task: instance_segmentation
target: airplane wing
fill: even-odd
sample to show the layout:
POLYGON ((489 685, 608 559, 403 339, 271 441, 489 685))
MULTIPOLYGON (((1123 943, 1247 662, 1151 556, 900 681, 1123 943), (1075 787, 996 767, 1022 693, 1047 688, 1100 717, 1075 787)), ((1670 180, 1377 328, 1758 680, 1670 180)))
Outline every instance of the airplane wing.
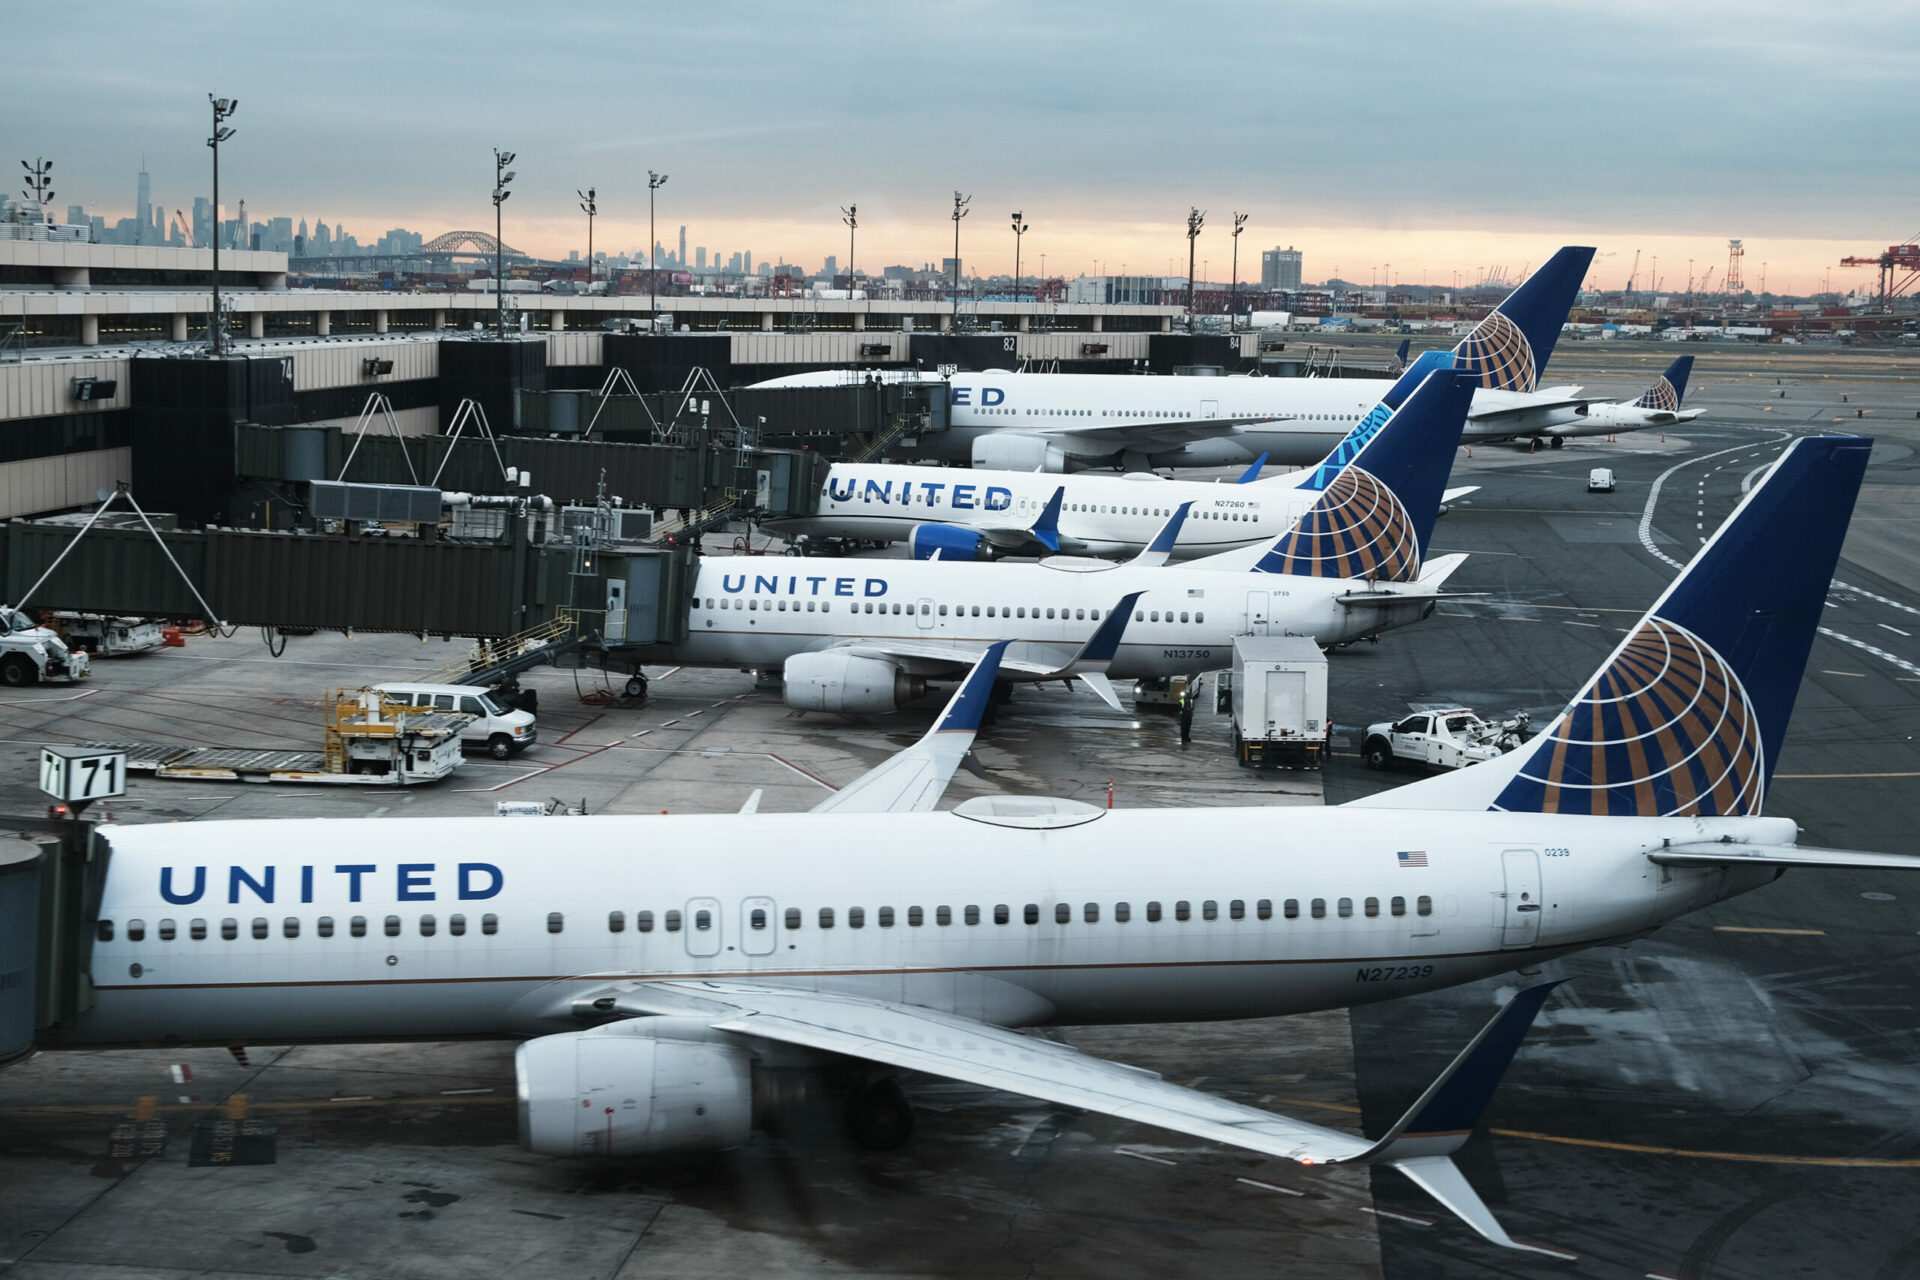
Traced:
POLYGON ((1441 498, 1443 506, 1457 501, 1479 490, 1481 486, 1475 485, 1452 487, 1443 491, 1441 498))
MULTIPOLYGON (((1262 425, 1232 419, 1220 418, 1098 424, 1075 427, 1057 427, 1019 428, 1020 433, 1046 437, 1069 455, 1087 457, 1103 457, 1121 451, 1151 453, 1172 451, 1196 441, 1240 434, 1245 427, 1262 425)), ((1270 421, 1284 421, 1288 415, 1278 415, 1270 421)))
POLYGON ((980 1021, 887 1000, 742 982, 637 982, 609 996, 609 1008, 635 1016, 698 1016, 715 1030, 934 1075, 1171 1130, 1207 1141, 1310 1165, 1381 1162, 1398 1168, 1494 1245, 1565 1258, 1573 1255, 1512 1240, 1449 1158, 1467 1139, 1554 983, 1523 989, 1499 1011, 1403 1116, 1376 1141, 1167 1082, 1150 1073, 980 1021))
MULTIPOLYGON (((1078 679, 1115 711, 1124 711, 1106 675, 1142 591, 1122 596, 1075 655, 1063 664, 1051 665, 1024 659, 1001 658, 999 665, 1000 676, 1025 680, 1078 679)), ((971 666, 980 660, 987 646, 930 639, 880 638, 849 641, 836 647, 858 655, 904 663, 917 670, 940 672, 971 666)))
POLYGON ((812 812, 869 813, 930 811, 935 807, 972 744, 987 711, 1002 658, 1009 642, 1002 641, 989 645, 951 697, 933 727, 912 746, 897 753, 812 808, 812 812))

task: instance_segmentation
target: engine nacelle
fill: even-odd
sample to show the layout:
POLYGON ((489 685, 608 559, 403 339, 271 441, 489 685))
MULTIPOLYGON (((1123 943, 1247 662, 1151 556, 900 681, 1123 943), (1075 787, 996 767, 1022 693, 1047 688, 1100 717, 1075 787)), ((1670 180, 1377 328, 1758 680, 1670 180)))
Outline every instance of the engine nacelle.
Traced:
POLYGON ((1067 470, 1067 455, 1059 446, 1042 437, 1011 432, 995 432, 976 437, 972 445, 972 466, 976 468, 1031 472, 1062 473, 1067 470))
POLYGON ((991 545, 980 532, 963 526, 947 524, 920 524, 914 526, 909 535, 910 556, 916 560, 931 560, 937 551, 942 561, 966 561, 992 558, 991 545))
POLYGON ((784 699, 788 706, 799 710, 874 714, 892 712, 925 694, 925 680, 910 676, 883 660, 836 651, 797 654, 789 658, 783 667, 784 699))
POLYGON ((577 1032, 547 1036, 524 1042, 515 1053, 520 1143, 531 1152, 559 1156, 630 1156, 694 1150, 719 1150, 743 1144, 751 1134, 754 1116, 754 1070, 752 1056, 744 1047, 713 1038, 721 1035, 693 1019, 644 1018, 577 1032))

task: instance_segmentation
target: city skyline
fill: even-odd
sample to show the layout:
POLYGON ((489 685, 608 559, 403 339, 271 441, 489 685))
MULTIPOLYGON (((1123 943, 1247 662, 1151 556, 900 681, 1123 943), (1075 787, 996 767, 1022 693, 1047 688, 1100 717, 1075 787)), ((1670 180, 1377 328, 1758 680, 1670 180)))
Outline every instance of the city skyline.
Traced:
POLYGON ((1566 242, 1597 243, 1596 282, 1618 288, 1638 251, 1675 288, 1725 257, 1728 237, 1745 239, 1748 282, 1791 293, 1866 285, 1839 257, 1878 250, 1910 232, 1910 187, 1867 131, 1822 127, 1836 91, 1870 118, 1905 118, 1917 97, 1906 73, 1920 40, 1898 6, 1874 1, 1831 11, 1768 3, 1698 9, 1632 0, 1603 9, 1470 0, 1439 10, 1384 5, 1317 11, 1311 24, 1280 20, 1281 11, 1202 2, 1181 11, 1067 0, 1040 10, 1003 3, 894 7, 871 14, 854 71, 829 77, 817 71, 840 56, 825 6, 678 11, 640 23, 624 10, 568 15, 562 55, 551 15, 486 3, 381 8, 378 41, 349 21, 293 36, 269 24, 233 24, 211 0, 184 0, 163 10, 124 10, 80 63, 58 55, 71 33, 55 12, 27 8, 11 18, 19 100, 62 105, 24 113, 18 148, 57 159, 62 201, 117 209, 143 152, 169 211, 176 192, 204 186, 207 91, 238 96, 237 137, 223 148, 223 194, 360 228, 489 229, 490 147, 519 150, 507 243, 552 259, 586 247, 575 187, 597 187, 596 248, 648 244, 646 169, 667 171, 654 236, 673 247, 682 222, 706 246, 810 265, 846 248, 839 206, 859 202, 858 266, 934 262, 952 252, 948 206, 955 187, 975 195, 960 254, 984 272, 1012 269, 1008 210, 1028 217, 1022 272, 1184 271, 1186 207, 1211 211, 1198 251, 1213 279, 1228 276, 1230 210, 1252 211, 1239 276, 1256 279, 1258 247, 1292 244, 1307 253, 1309 277, 1362 279, 1391 262, 1394 279, 1442 284, 1500 265, 1512 274, 1566 242), (716 70, 742 64, 785 69, 725 95, 713 91, 716 70), (1142 56, 1210 32, 1226 37, 1203 59, 1142 56), (447 29, 479 21, 500 38, 447 52, 447 29))

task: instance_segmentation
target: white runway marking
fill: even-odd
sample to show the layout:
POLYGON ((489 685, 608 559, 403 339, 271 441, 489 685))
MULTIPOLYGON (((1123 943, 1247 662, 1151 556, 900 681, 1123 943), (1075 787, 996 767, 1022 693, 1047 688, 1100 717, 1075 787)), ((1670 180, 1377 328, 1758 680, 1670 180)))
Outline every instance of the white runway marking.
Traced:
POLYGON ((1116 1148, 1116 1153, 1121 1155, 1170 1167, 1177 1167, 1177 1162, 1125 1148, 1116 1148))
POLYGON ((1237 1177, 1236 1182, 1264 1190, 1292 1197, 1304 1198, 1305 1192, 1283 1187, 1244 1177, 1237 1177))
POLYGON ((1912 633, 1884 623, 1878 623, 1879 627, 1906 638, 1911 638, 1912 633))

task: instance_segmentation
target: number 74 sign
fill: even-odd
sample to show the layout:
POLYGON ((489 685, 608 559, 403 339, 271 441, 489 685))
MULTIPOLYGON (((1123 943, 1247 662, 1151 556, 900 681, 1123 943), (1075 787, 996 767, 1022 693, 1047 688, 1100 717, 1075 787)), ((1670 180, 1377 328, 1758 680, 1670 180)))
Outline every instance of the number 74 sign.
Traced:
POLYGON ((126 756, 125 751, 86 747, 44 747, 41 755, 40 788, 49 795, 64 802, 89 801, 124 795, 126 790, 126 756))

